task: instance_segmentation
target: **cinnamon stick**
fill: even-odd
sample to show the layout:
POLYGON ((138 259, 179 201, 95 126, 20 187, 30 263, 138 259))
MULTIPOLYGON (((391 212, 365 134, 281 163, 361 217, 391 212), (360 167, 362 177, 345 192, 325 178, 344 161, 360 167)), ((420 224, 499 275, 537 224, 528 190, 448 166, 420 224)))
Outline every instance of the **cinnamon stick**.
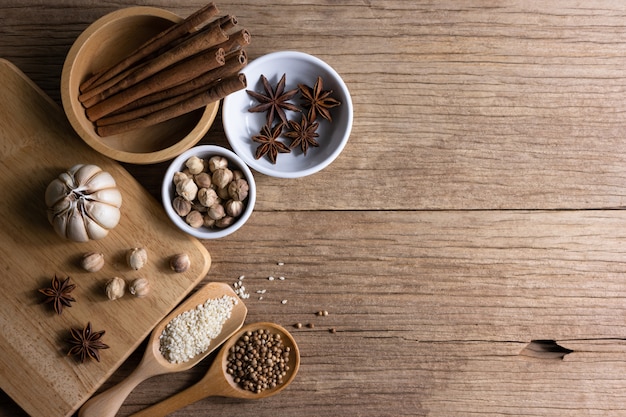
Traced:
POLYGON ((228 35, 228 39, 219 45, 218 46, 223 48, 227 54, 240 48, 243 48, 249 45, 251 41, 251 36, 248 30, 244 28, 238 31, 228 35))
POLYGON ((135 129, 148 127, 174 118, 205 106, 216 101, 220 100, 230 94, 247 87, 245 74, 241 73, 222 80, 209 89, 183 101, 166 108, 150 114, 142 118, 136 119, 129 121, 96 128, 97 133, 102 137, 110 136, 126 132, 135 129))
POLYGON ((103 83, 96 86, 79 95, 78 99, 85 108, 87 103, 93 105, 88 101, 98 94, 107 89, 112 87, 147 63, 141 63, 136 66, 127 69, 103 83))
POLYGON ((173 87, 154 93, 134 101, 126 106, 116 111, 111 113, 111 116, 97 120, 97 125, 103 125, 107 123, 106 119, 124 113, 130 113, 131 111, 153 105, 190 92, 209 85, 220 79, 227 77, 233 74, 237 73, 247 65, 247 53, 242 49, 230 53, 225 56, 225 64, 207 72, 191 80, 173 87))
POLYGON ((228 31, 236 26, 238 22, 235 16, 229 15, 227 15, 219 19, 220 28, 221 27, 224 31, 228 32, 228 31))
POLYGON ((195 78, 208 70, 216 68, 225 64, 225 54, 223 48, 216 48, 202 53, 164 70, 147 79, 132 86, 94 105, 86 110, 87 118, 91 121, 95 121, 129 104, 134 101, 158 91, 172 87, 176 85, 181 84, 195 78))
MULTIPOLYGON (((201 30, 218 30, 218 28, 227 33, 232 27, 232 22, 237 23, 236 18, 231 15, 226 15, 224 16, 219 16, 212 21, 204 28, 201 30)), ((152 54, 151 56, 159 55, 171 49, 188 40, 196 34, 194 33, 183 35, 183 36, 174 40, 170 43, 165 46, 152 54)))
POLYGON ((127 57, 121 61, 105 70, 94 75, 80 85, 80 91, 84 92, 97 85, 107 81, 146 57, 184 35, 190 33, 194 33, 205 27, 218 12, 217 8, 213 2, 211 2, 182 21, 161 32, 150 39, 134 51, 127 57))
POLYGON ((139 119, 157 111, 173 106, 197 95, 217 84, 221 80, 215 80, 209 85, 200 87, 183 94, 165 99, 146 106, 140 107, 132 110, 98 119, 95 123, 97 127, 112 125, 124 122, 128 122, 137 119, 139 119))
POLYGON ((189 38, 180 44, 147 62, 114 84, 104 83, 93 88, 79 96, 79 100, 88 108, 109 97, 116 93, 134 85, 141 81, 174 64, 226 41, 230 38, 218 25, 208 30, 203 30, 189 38))

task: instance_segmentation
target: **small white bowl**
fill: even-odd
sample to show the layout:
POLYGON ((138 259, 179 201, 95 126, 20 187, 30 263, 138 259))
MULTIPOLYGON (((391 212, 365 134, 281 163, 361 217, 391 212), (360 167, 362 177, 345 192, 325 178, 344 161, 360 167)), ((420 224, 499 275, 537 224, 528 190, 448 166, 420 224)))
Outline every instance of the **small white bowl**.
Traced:
POLYGON ((200 145, 192 148, 186 151, 173 160, 165 173, 162 188, 162 201, 166 212, 175 225, 185 232, 200 239, 215 239, 224 237, 234 232, 244 225, 252 213, 256 199, 256 184, 252 173, 248 167, 236 154, 229 150, 222 147, 211 145, 200 145), (212 156, 217 155, 225 157, 229 160, 229 167, 240 170, 243 174, 249 185, 249 191, 247 199, 244 201, 245 208, 241 215, 229 226, 224 228, 192 227, 174 210, 172 202, 176 196, 175 188, 173 184, 173 178, 175 173, 185 170, 185 163, 190 157, 195 155, 200 158, 208 160, 212 156))
MULTIPOLYGON (((232 148, 251 168, 266 175, 283 178, 298 178, 318 172, 334 161, 342 151, 349 138, 353 121, 353 106, 349 91, 343 80, 333 68, 318 58, 305 53, 293 51, 282 51, 265 55, 252 61, 243 69, 248 83, 247 89, 264 93, 260 78, 263 74, 274 88, 284 73, 286 76, 285 91, 296 88, 300 82, 313 87, 319 75, 323 78, 323 90, 333 90, 332 96, 341 102, 340 106, 331 109, 332 122, 320 119, 319 135, 317 139, 320 147, 311 147, 305 156, 300 149, 293 148, 290 153, 279 153, 275 165, 265 156, 256 160, 255 153, 259 144, 252 141, 252 136, 257 135, 266 121, 266 113, 254 113, 247 111, 258 103, 243 90, 231 94, 223 100, 222 116, 225 133, 232 148)), ((289 102, 299 105, 299 94, 289 102)), ((288 146, 291 141, 280 139, 288 146)), ((286 111, 288 118, 294 112, 286 111)))

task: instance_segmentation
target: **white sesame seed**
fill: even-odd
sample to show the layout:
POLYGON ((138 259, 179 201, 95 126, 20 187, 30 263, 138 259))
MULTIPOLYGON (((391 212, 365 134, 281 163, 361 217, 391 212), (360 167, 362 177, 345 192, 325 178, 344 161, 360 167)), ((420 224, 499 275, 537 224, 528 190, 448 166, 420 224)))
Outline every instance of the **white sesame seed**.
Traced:
POLYGON ((234 305, 238 303, 236 298, 227 296, 217 299, 211 299, 191 310, 186 311, 173 318, 167 325, 160 336, 160 351, 167 360, 173 363, 179 363, 186 362, 195 356, 206 351, 212 340, 218 336, 221 331, 223 325, 230 316, 234 305))
POLYGON ((280 280, 285 280, 285 277, 284 276, 280 276, 279 279, 280 280))
POLYGON ((284 264, 284 262, 278 262, 277 265, 279 266, 283 266, 284 264))
POLYGON ((285 299, 280 302, 283 304, 287 304, 287 300, 285 299))
POLYGON ((269 281, 273 281, 275 278, 273 276, 269 276, 268 279, 269 281))

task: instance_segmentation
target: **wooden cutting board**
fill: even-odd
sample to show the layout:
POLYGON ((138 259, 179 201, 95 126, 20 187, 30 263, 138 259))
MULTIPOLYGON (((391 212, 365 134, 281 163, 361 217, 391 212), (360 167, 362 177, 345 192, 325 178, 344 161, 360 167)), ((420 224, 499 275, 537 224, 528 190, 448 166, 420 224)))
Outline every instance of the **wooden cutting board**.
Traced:
POLYGON ((0 175, 1 193, 0 234, 0 387, 32 416, 69 416, 82 405, 146 337, 154 326, 191 291, 208 272, 211 262, 209 254, 199 241, 179 231, 168 219, 161 205, 118 163, 99 154, 83 143, 73 131, 60 108, 11 63, 0 59, 0 175), (83 243, 72 243, 57 236, 47 220, 44 193, 48 183, 76 163, 96 164, 113 175, 123 196, 122 215, 119 225, 102 240, 83 243), (94 330, 106 330, 103 340, 111 349, 101 351, 101 362, 91 361, 82 364, 66 354, 68 348, 66 342, 71 327, 83 327, 90 321, 94 330), (73 293, 77 302, 57 316, 48 304, 41 304, 42 296, 37 290, 48 285, 55 274, 61 277, 70 276, 78 288, 73 293), (115 275, 130 281, 143 276, 151 281, 151 293, 145 298, 136 298, 127 293, 123 299, 109 301, 104 292, 104 283, 115 275), (78 265, 78 259, 86 251, 104 252, 106 264, 100 272, 85 273, 78 265), (138 271, 131 270, 125 263, 125 253, 132 247, 145 247, 149 255, 148 265, 138 271), (168 266, 168 257, 179 252, 189 253, 192 267, 183 274, 174 273, 168 266))

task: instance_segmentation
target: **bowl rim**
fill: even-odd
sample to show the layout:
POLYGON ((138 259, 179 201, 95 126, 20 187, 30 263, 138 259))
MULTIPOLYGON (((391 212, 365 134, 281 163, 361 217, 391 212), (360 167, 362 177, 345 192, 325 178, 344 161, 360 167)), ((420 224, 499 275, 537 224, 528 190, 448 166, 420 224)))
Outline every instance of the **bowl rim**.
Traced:
POLYGON ((91 147, 100 153, 117 161, 138 164, 149 164, 167 161, 192 147, 200 141, 208 131, 216 118, 219 109, 220 101, 209 104, 204 109, 200 118, 192 130, 187 133, 184 138, 172 145, 156 151, 146 152, 132 152, 111 148, 101 141, 94 137, 95 134, 84 128, 77 114, 85 111, 78 99, 78 95, 70 92, 70 80, 74 72, 74 65, 80 52, 84 49, 87 41, 96 33, 119 19, 143 15, 165 19, 171 21, 174 25, 184 19, 174 13, 164 9, 148 6, 132 6, 110 12, 91 23, 75 40, 66 56, 62 70, 60 87, 63 109, 71 125, 80 138, 91 147))
POLYGON ((246 164, 239 156, 229 149, 216 145, 199 145, 191 148, 182 153, 173 160, 168 167, 163 177, 161 189, 162 204, 168 216, 175 225, 183 231, 199 239, 215 239, 227 236, 235 232, 245 224, 253 212, 256 201, 256 183, 252 172, 246 164), (239 218, 231 225, 225 228, 210 230, 204 227, 197 228, 193 228, 186 223, 183 218, 176 213, 173 208, 172 203, 174 196, 172 192, 173 188, 172 182, 174 173, 180 171, 183 166, 186 159, 194 155, 199 156, 199 154, 221 155, 229 159, 229 162, 237 166, 243 173, 249 185, 248 200, 245 209, 239 218))
MULTIPOLYGON (((234 151, 245 163, 256 171, 269 176, 280 178, 298 178, 314 174, 329 166, 341 153, 345 147, 351 134, 354 119, 352 98, 349 90, 343 79, 337 71, 325 61, 315 56, 301 51, 291 50, 283 50, 269 53, 261 56, 249 62, 246 67, 242 70, 246 75, 257 67, 275 59, 282 59, 286 58, 307 61, 319 66, 332 75, 334 79, 344 93, 346 98, 342 104, 346 109, 348 119, 346 128, 336 148, 324 160, 312 167, 295 171, 282 171, 257 163, 253 156, 241 150, 238 142, 239 138, 232 138, 234 135, 228 122, 229 114, 228 108, 233 99, 230 95, 224 98, 222 106, 222 122, 226 137, 230 145, 234 151)), ((245 93, 245 89, 243 92, 236 92, 241 94, 245 93)))

